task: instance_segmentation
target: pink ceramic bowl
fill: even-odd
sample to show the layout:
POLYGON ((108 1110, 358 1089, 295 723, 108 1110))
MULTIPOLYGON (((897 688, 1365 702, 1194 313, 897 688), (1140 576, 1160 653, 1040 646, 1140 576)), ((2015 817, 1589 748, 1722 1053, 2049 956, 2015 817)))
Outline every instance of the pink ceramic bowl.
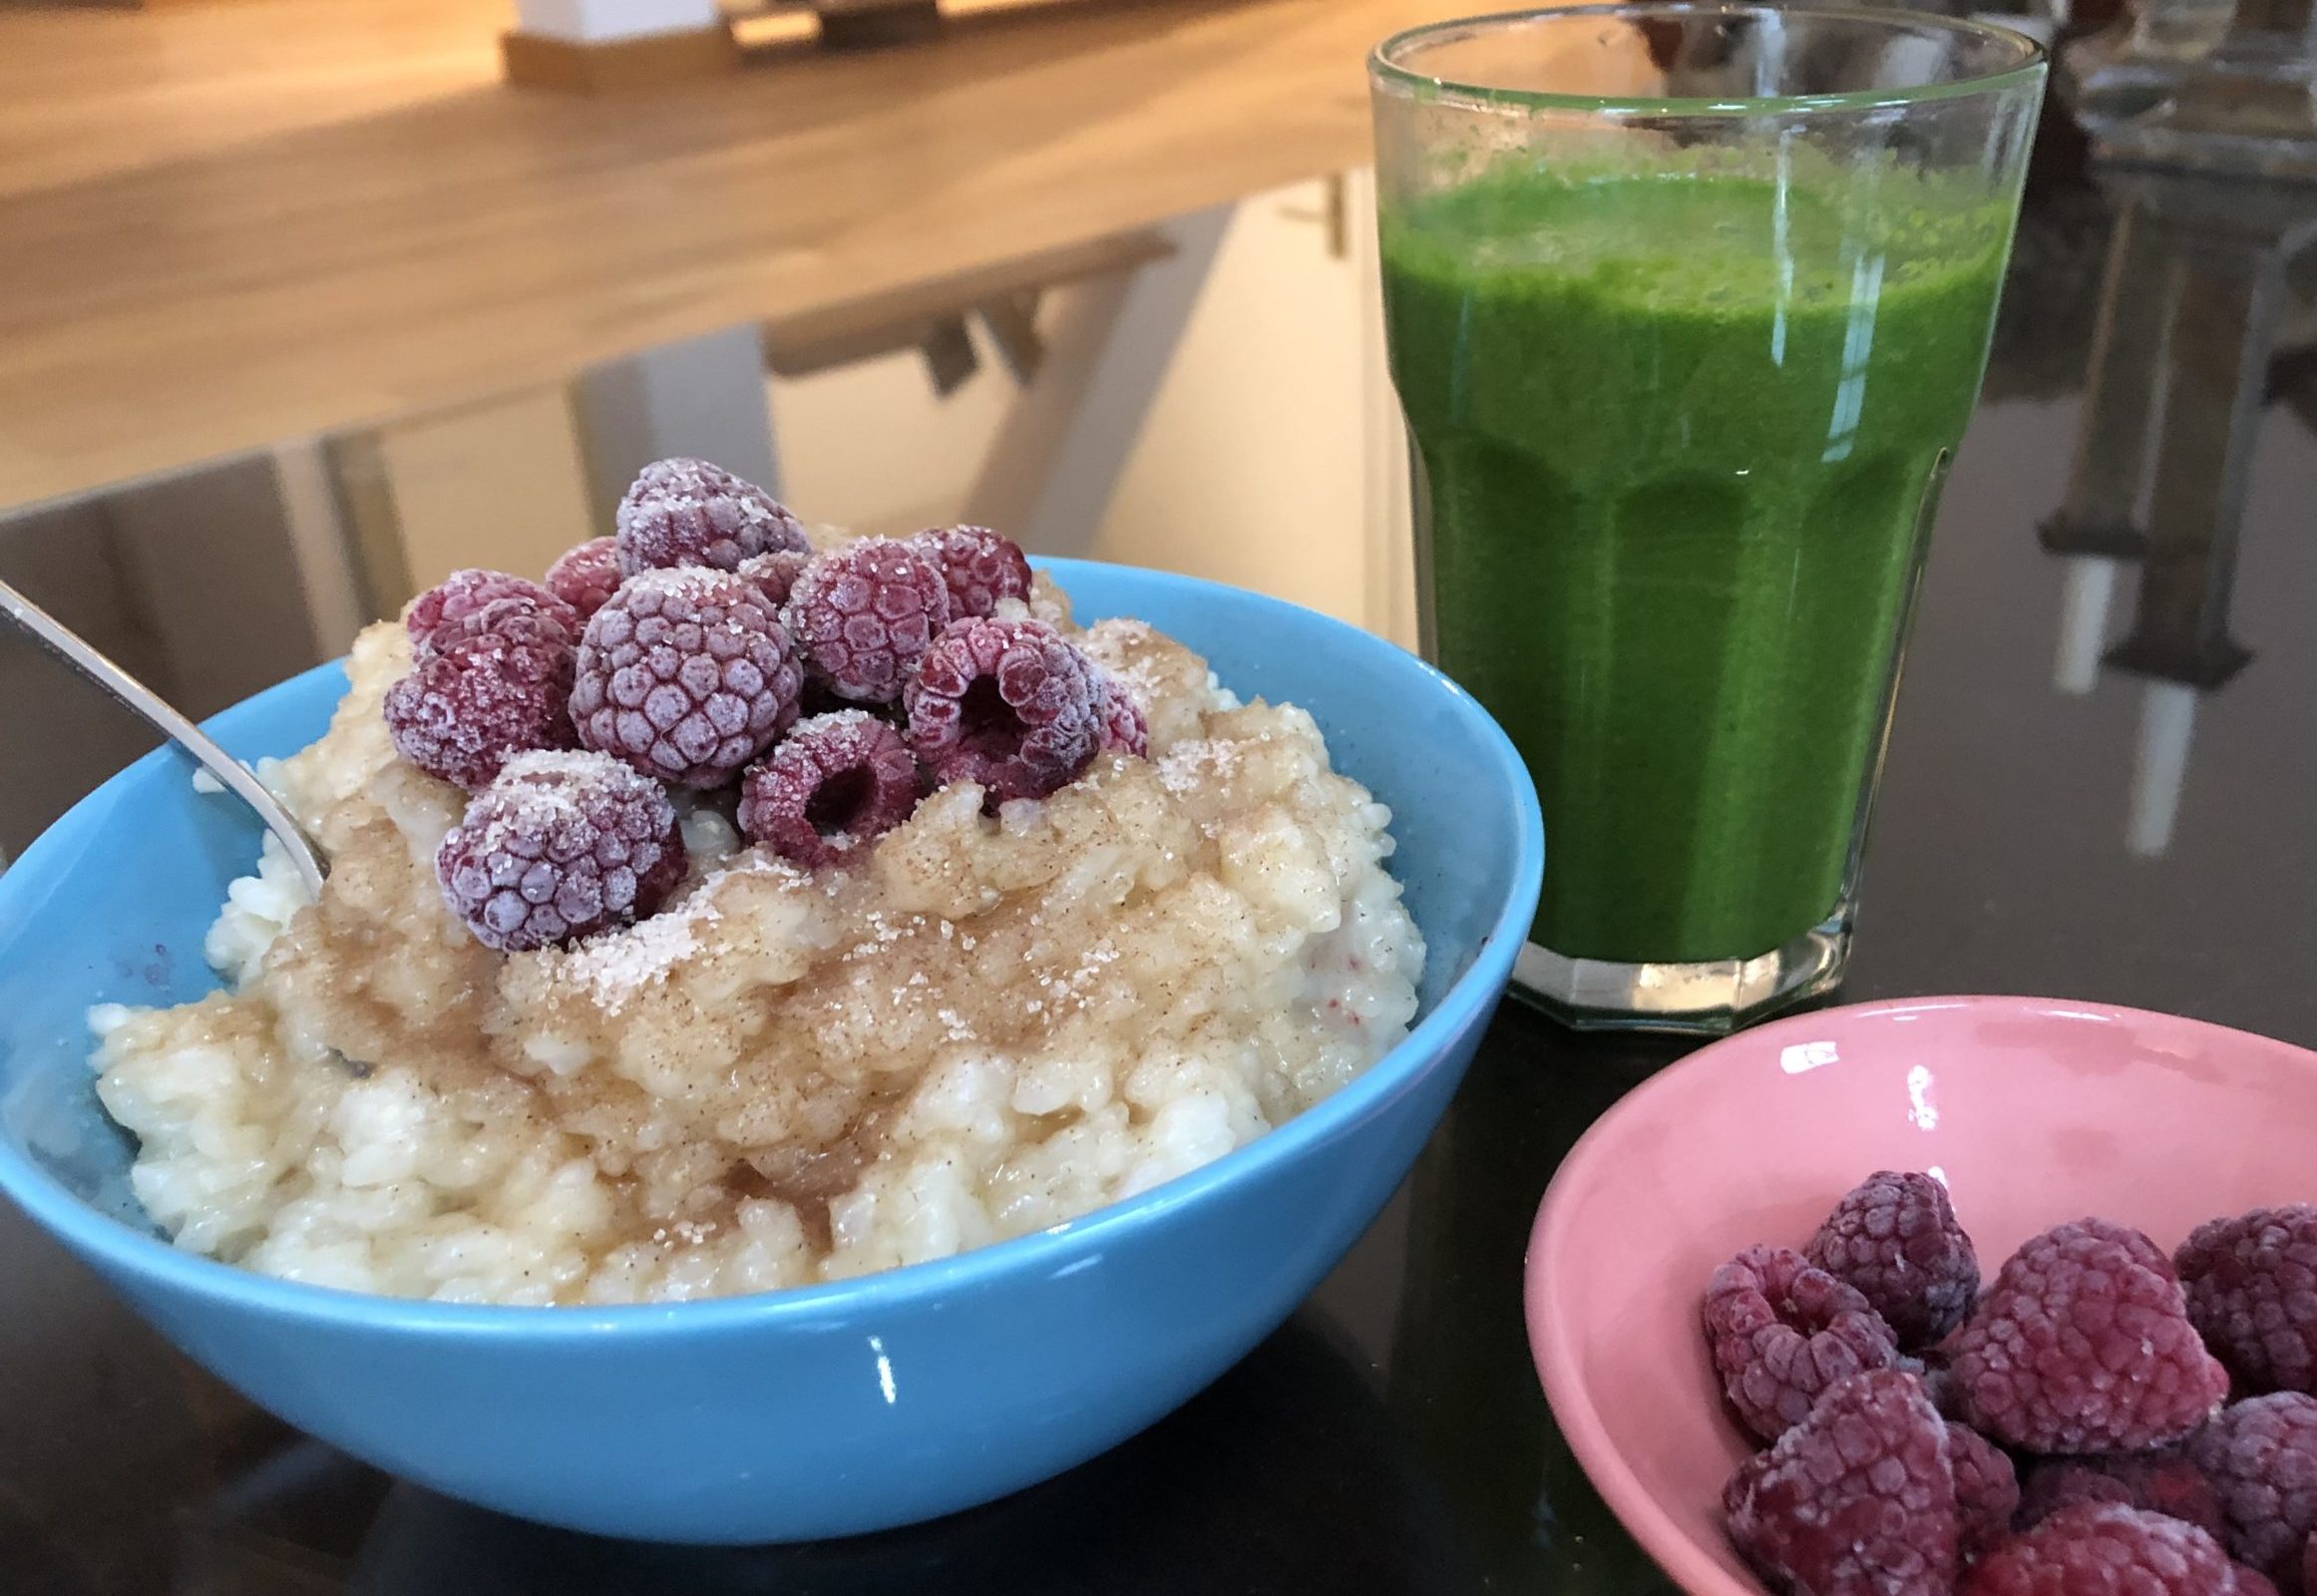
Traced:
POLYGON ((2095 1214, 2142 1229, 2168 1249, 2205 1219, 2262 1205, 2317 1200, 2317 1169, 2308 1152, 2317 1122, 2317 1053, 2197 1021, 2089 1003, 2014 998, 1932 998, 1831 1009, 1782 1020, 1710 1045, 1650 1080, 1605 1115, 1574 1148, 1548 1188, 1529 1244, 1525 1290, 1530 1345, 1557 1422, 1595 1486, 1652 1557, 1692 1596, 1763 1596, 1724 1535, 1719 1495, 1748 1445, 1725 1409, 1699 1328, 1701 1293, 1714 1267, 1752 1242, 1802 1246, 1839 1196, 1876 1168, 1928 1170, 1944 1179, 1989 1277, 2023 1240, 2054 1223, 2095 1214))

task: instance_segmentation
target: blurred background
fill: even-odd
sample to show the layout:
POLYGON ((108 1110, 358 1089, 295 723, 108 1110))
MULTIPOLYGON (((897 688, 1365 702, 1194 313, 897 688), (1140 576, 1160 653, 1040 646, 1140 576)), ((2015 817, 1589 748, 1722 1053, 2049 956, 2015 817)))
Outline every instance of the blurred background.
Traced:
MULTIPOLYGON (((1405 469, 1375 295, 1362 55, 1387 33, 1462 9, 1447 0, 796 0, 732 11, 703 0, 145 0, 119 5, 0 2, 0 571, 197 715, 342 649, 356 627, 463 565, 536 573, 562 548, 607 529, 609 505, 646 459, 697 452, 764 481, 809 520, 892 534, 964 519, 995 525, 1031 548, 1182 570, 1284 596, 1413 642, 1405 469)), ((2086 120, 2054 115, 1990 394, 2029 405, 2083 385, 2116 200, 2088 173, 2086 120)), ((15 639, 0 638, 7 746, 39 753, 0 761, 0 858, 144 742, 15 639)), ((2139 13, 2021 0, 2005 18, 2074 50, 2109 121, 2147 108, 2151 84, 2227 39, 2233 4, 2153 0, 2139 13)), ((2287 299, 2273 328, 2286 402, 2306 390, 2306 301, 2287 299)), ((2049 424, 2058 459, 2074 419, 2049 424)))

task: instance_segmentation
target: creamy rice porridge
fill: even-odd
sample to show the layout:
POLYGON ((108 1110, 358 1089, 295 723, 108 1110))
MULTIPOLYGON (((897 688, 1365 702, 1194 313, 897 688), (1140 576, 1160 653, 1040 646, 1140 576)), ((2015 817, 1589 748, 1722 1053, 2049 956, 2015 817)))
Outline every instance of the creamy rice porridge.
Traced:
POLYGON ((1043 580, 999 612, 1040 615, 1131 695, 1148 726, 1148 757, 1108 747, 1057 791, 991 806, 971 781, 936 786, 900 824, 836 863, 811 870, 745 840, 716 794, 678 794, 685 871, 656 915, 560 946, 495 952, 447 905, 435 858, 470 798, 396 752, 380 704, 413 665, 411 636, 391 622, 364 631, 350 656, 351 689, 321 740, 263 772, 332 860, 323 899, 311 903, 276 848, 233 889, 205 945, 228 990, 172 1010, 105 1007, 92 1014, 102 1102, 141 1142, 133 1189, 179 1245, 277 1276, 351 1289, 458 1301, 551 1304, 668 1300, 781 1288, 929 1260, 1058 1223, 1202 1165, 1309 1107, 1373 1062, 1412 1020, 1423 948, 1386 872, 1388 814, 1330 761, 1310 716, 1290 705, 1241 704, 1183 647, 1137 621, 1071 625, 1065 599, 1043 580))

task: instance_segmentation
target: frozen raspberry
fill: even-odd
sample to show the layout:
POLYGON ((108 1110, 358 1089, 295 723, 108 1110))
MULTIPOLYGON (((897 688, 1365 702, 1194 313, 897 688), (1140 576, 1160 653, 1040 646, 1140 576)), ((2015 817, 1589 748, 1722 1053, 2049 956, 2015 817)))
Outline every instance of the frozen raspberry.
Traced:
POLYGON ((2024 1529, 2066 1507, 2088 1502, 2115 1503, 2177 1518, 2218 1537, 2224 1532, 2220 1501, 2203 1474, 2179 1448, 2169 1448, 2151 1452, 2043 1459, 2033 1464, 2022 1483, 2018 1521, 2024 1529))
POLYGON ((686 862, 673 807, 662 787, 600 753, 519 754, 470 806, 437 850, 437 875, 446 901, 486 946, 511 952, 541 949, 623 925, 654 912, 684 872, 686 862))
POLYGON ((1860 1294, 1788 1249, 1757 1246, 1716 1269, 1705 1298, 1704 1321, 1713 1359, 1733 1407, 1756 1434, 1771 1441, 1806 1416, 1820 1394, 1847 1376, 1890 1367, 1896 1356, 1891 1334, 1860 1294))
POLYGON ((1101 746, 1104 750, 1122 751, 1137 757, 1147 757, 1148 747, 1147 721, 1128 688, 1114 675, 1102 670, 1098 673, 1103 727, 1101 746))
POLYGON ((572 606, 581 622, 611 598, 624 578, 615 538, 592 539, 566 552, 549 567, 545 577, 545 587, 572 606))
POLYGON ((746 558, 782 549, 807 550, 810 543, 796 517, 759 487, 703 460, 673 457, 646 466, 626 492, 614 516, 621 568, 629 577, 645 570, 701 566, 730 571, 746 558))
POLYGON ((756 585, 777 609, 785 605, 798 578, 813 558, 808 552, 784 549, 743 560, 735 573, 756 585))
POLYGON ((899 730, 866 711, 852 709, 800 721, 769 757, 748 769, 738 815, 741 831, 808 869, 835 863, 908 818, 919 797, 918 768, 899 730))
POLYGON ((2174 1259, 2192 1322, 2245 1396, 2279 1390, 2317 1393, 2317 1206, 2303 1205, 2255 1210, 2238 1218, 2216 1220, 2198 1228, 2180 1248, 2174 1259))
POLYGON ((2317 1527, 2317 1398, 2301 1393, 2279 1393, 2255 1397, 2227 1407, 2189 1441, 2188 1453, 2219 1495, 2231 1555, 2269 1574, 2282 1589, 2299 1589, 2304 1545, 2317 1527))
POLYGON ((1879 1370, 1846 1378, 1827 1389, 1807 1417, 1787 1430, 1771 1448, 1742 1464, 1724 1494, 1731 1539, 1739 1552, 1776 1587, 1813 1596, 1949 1596, 1959 1560, 1959 1521, 1947 1430, 1912 1376, 1879 1370))
POLYGON ((911 746, 939 783, 977 782, 992 805, 1011 799, 1042 797, 1075 779, 1093 758, 1102 734, 1097 667, 1076 647, 1039 621, 971 618, 949 625, 927 652, 905 695, 911 746))
POLYGON ((445 618, 432 629, 416 651, 421 659, 444 652, 460 643, 488 634, 542 649, 572 652, 578 640, 578 627, 568 606, 546 607, 536 596, 518 594, 497 598, 445 618))
POLYGON ((1954 1482, 1962 1545, 1965 1555, 1976 1555, 2009 1534, 2021 1497, 2021 1486, 2014 1466, 2008 1455, 1968 1427, 1951 1421, 1948 1426, 1949 1456, 1954 1482))
POLYGON ((460 570, 413 600, 404 615, 405 628, 414 643, 423 645, 437 628, 493 601, 511 597, 528 598, 564 624, 565 628, 576 636, 580 618, 566 601, 539 584, 510 574, 478 569, 460 570))
POLYGON ((988 616, 1002 598, 1026 599, 1031 590, 1031 571, 1021 548, 985 527, 962 526, 925 531, 909 541, 940 568, 950 595, 953 619, 988 616))
POLYGON ((2098 1219, 2057 1226, 2030 1240, 2009 1260, 1947 1349, 1965 1419, 1993 1440, 2038 1452, 2075 1453, 2139 1450, 2181 1439, 2206 1417, 2227 1394, 2226 1375, 2198 1341, 2168 1261, 2143 1235, 2098 1219))
POLYGON ((2256 1574, 2250 1584, 2210 1534, 2180 1520, 2116 1504, 2084 1503, 2063 1509, 1988 1553, 1961 1581, 1957 1596, 2273 1596, 2256 1574))
POLYGON ((572 651, 566 642, 542 643, 487 632, 430 652, 386 692, 382 709, 395 749, 418 768, 472 792, 486 786, 512 756, 531 750, 571 748, 576 740, 568 709, 572 687, 572 651))
POLYGON ((649 572, 631 579, 588 621, 579 653, 571 713, 583 745, 619 757, 644 774, 690 787, 714 787, 738 773, 795 719, 803 675, 786 632, 758 589, 734 574, 699 568, 649 572))
POLYGON ((1957 1222, 1945 1188, 1928 1174, 1881 1171, 1844 1197, 1804 1250, 1810 1262, 1856 1288, 1889 1325, 1903 1350, 1933 1346, 1969 1316, 1979 1285, 1979 1269, 1972 1243, 1957 1222))
POLYGON ((939 569, 911 546, 894 540, 865 540, 816 556, 796 579, 784 615, 812 672, 839 696, 853 702, 886 703, 899 698, 909 676, 950 617, 950 598, 939 569))

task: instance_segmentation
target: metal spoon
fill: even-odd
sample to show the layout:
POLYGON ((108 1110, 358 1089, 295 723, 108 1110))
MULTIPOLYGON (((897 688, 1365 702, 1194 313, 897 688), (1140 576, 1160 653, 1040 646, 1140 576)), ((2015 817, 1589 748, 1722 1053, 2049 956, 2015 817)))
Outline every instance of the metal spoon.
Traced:
POLYGON ((284 807, 256 779, 254 775, 161 697, 86 640, 8 585, 0 581, 0 610, 48 650, 99 685, 175 742, 252 809, 286 851, 312 895, 319 898, 327 868, 321 854, 284 807))

